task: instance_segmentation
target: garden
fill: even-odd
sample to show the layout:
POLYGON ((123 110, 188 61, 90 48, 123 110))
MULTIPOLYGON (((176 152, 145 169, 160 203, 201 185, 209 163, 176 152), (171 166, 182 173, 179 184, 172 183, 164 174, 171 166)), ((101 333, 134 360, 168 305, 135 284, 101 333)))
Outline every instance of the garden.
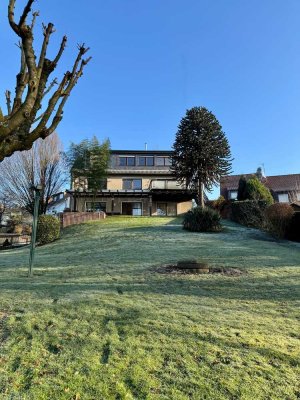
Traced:
POLYGON ((295 400, 299 398, 300 348, 300 321, 299 317, 300 295, 300 244, 274 238, 259 230, 241 226, 229 221, 222 222, 222 229, 216 232, 204 233, 184 231, 180 218, 151 218, 109 217, 105 220, 90 222, 64 229, 60 240, 37 248, 33 278, 27 278, 28 260, 28 248, 2 251, 0 257, 0 397, 6 399, 145 399, 227 399, 284 399, 295 400), (165 268, 187 258, 206 263, 211 271, 205 274, 183 273, 165 268), (240 274, 227 274, 228 269, 239 270, 240 274))

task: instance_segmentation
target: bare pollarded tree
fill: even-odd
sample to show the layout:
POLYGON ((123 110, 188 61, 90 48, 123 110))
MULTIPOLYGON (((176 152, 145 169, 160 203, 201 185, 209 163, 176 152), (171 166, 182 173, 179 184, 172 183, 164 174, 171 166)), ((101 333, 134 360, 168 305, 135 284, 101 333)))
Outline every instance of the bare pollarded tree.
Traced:
POLYGON ((0 161, 17 151, 30 149, 34 141, 40 138, 45 138, 54 132, 59 123, 62 119, 64 106, 71 92, 78 80, 82 76, 84 67, 92 57, 84 58, 84 56, 89 49, 84 44, 78 45, 78 53, 71 70, 66 72, 60 82, 55 78, 49 84, 48 79, 55 69, 65 49, 67 37, 63 37, 56 56, 52 59, 47 58, 47 50, 50 37, 54 31, 54 24, 43 25, 43 32, 44 38, 38 57, 34 49, 34 25, 39 12, 33 12, 30 24, 28 20, 34 0, 28 0, 18 22, 15 21, 14 11, 16 0, 9 0, 8 11, 8 18, 10 26, 20 39, 19 45, 21 53, 20 69, 16 77, 15 95, 13 99, 9 90, 5 91, 7 110, 6 115, 0 110, 0 161), (57 86, 46 105, 42 108, 43 101, 55 86, 57 86))
POLYGON ((40 213, 45 213, 47 206, 52 195, 62 190, 64 185, 68 179, 66 167, 62 150, 62 145, 56 133, 54 133, 45 139, 39 139, 35 142, 30 150, 20 152, 16 152, 10 157, 5 158, 0 164, 0 198, 5 198, 7 202, 11 205, 19 207, 33 214, 34 202, 34 193, 31 187, 41 183, 42 191, 41 189, 40 213))

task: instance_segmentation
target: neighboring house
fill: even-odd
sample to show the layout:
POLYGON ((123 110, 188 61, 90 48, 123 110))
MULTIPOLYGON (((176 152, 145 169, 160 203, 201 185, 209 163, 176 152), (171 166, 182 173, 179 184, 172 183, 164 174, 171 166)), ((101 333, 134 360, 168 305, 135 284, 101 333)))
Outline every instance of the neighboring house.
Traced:
MULTIPOLYGON (((276 202, 283 202, 290 203, 300 201, 300 174, 290 174, 288 175, 266 176, 268 177, 261 176, 261 180, 270 190, 276 202)), ((233 200, 237 199, 238 188, 239 180, 242 175, 229 175, 221 178, 220 185, 220 193, 225 199, 229 200, 233 200)), ((244 174, 247 179, 256 174, 244 174)))
MULTIPOLYGON (((16 217, 21 218, 22 218, 23 222, 26 223, 30 224, 32 221, 32 215, 30 214, 25 210, 18 208, 7 208, 1 213, 1 217, 0 226, 6 227, 11 219, 16 217)), ((1 209, 1 204, 0 207, 1 209)))
POLYGON ((187 212, 192 206, 192 201, 194 194, 187 190, 184 185, 177 182, 170 171, 172 151, 156 151, 112 150, 111 155, 110 164, 107 173, 107 179, 104 185, 101 183, 102 189, 95 195, 88 190, 87 182, 83 177, 72 182, 72 188, 68 193, 72 194, 71 205, 72 211, 98 211, 102 210, 108 214, 115 214, 141 216, 174 216, 187 212))
POLYGON ((53 195, 52 196, 47 206, 46 214, 55 215, 59 213, 64 211, 66 209, 70 208, 70 194, 62 192, 60 192, 53 195))

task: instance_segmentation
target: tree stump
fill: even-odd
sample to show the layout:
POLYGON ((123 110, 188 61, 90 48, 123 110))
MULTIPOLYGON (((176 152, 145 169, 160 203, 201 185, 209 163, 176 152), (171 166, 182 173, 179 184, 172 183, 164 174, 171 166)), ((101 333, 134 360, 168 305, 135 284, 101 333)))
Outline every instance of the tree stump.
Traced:
POLYGON ((177 269, 183 270, 188 273, 204 274, 209 273, 209 267, 207 263, 201 262, 196 261, 198 260, 191 259, 189 260, 179 260, 176 266, 177 269))

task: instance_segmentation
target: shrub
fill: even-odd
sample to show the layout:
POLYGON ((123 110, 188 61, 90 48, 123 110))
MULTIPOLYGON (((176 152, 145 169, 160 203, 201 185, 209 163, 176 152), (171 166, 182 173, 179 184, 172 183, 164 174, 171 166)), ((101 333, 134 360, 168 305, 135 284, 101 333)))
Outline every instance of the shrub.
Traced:
POLYGON ((279 238, 283 238, 286 237, 288 229, 292 219, 294 213, 293 209, 289 204, 283 203, 275 203, 267 208, 265 212, 266 217, 267 229, 270 233, 279 238))
POLYGON ((8 226, 7 224, 9 234, 10 233, 21 233, 22 231, 22 227, 23 219, 22 215, 13 215, 8 222, 8 226))
POLYGON ((42 215, 38 217, 37 234, 37 242, 39 242, 39 244, 46 244, 58 239, 59 239, 60 235, 60 223, 59 219, 51 215, 42 215))
POLYGON ((249 179, 248 179, 246 183, 246 185, 244 189, 244 198, 250 200, 254 200, 258 201, 260 200, 264 201, 269 205, 273 204, 274 200, 270 191, 257 177, 253 177, 249 179))
POLYGON ((221 230, 220 215, 218 212, 208 207, 196 207, 186 213, 184 217, 183 224, 184 229, 196 232, 218 231, 221 230))
POLYGON ((32 226, 29 224, 24 224, 23 227, 23 234, 27 235, 31 235, 32 231, 32 226))
POLYGON ((247 180, 245 176, 241 176, 239 180, 238 189, 237 199, 240 201, 248 199, 246 197, 246 192, 247 180))
POLYGON ((228 218, 230 213, 231 203, 231 201, 227 200, 222 196, 218 196, 220 197, 216 200, 210 200, 206 202, 206 205, 211 208, 219 212, 222 218, 228 218))
POLYGON ((300 242, 300 212, 294 212, 289 225, 286 232, 286 237, 287 239, 295 241, 300 242))
POLYGON ((267 201, 244 200, 246 201, 236 201, 232 202, 231 207, 231 219, 235 222, 250 227, 261 228, 264 226, 265 216, 265 210, 267 206, 267 201))

